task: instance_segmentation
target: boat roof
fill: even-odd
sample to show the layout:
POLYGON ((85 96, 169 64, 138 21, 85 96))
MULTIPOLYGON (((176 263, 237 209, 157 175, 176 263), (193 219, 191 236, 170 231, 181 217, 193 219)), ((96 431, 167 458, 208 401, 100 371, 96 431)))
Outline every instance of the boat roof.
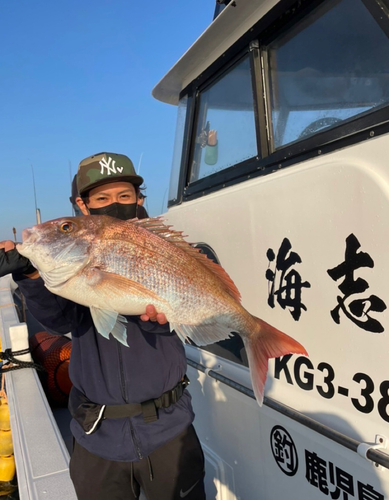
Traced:
POLYGON ((177 62, 159 82, 152 91, 152 96, 163 102, 178 105, 180 92, 194 80, 217 59, 276 4, 279 0, 232 0, 177 62))

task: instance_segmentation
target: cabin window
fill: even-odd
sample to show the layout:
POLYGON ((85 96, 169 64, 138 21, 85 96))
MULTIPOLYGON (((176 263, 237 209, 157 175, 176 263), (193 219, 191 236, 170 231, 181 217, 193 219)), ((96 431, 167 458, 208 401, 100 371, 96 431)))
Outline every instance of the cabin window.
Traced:
POLYGON ((176 126, 173 155, 169 191, 169 201, 175 202, 178 198, 178 194, 183 147, 188 105, 189 100, 187 96, 181 99, 178 106, 176 126))
POLYGON ((195 141, 189 181, 191 183, 221 171, 257 155, 257 147, 254 108, 254 104, 249 56, 245 56, 242 60, 235 65, 214 83, 201 92, 198 99, 198 109, 195 141))
POLYGON ((272 137, 272 149, 275 150, 293 142, 302 140, 324 129, 336 126, 357 116, 387 105, 389 101, 389 39, 381 27, 381 19, 367 8, 371 3, 360 0, 337 0, 324 3, 275 39, 266 48, 269 73, 268 89, 270 94, 270 114, 272 137))
POLYGON ((225 340, 212 344, 200 347, 204 350, 228 360, 248 367, 248 360, 246 351, 243 342, 241 338, 238 334, 231 333, 229 338, 225 340))

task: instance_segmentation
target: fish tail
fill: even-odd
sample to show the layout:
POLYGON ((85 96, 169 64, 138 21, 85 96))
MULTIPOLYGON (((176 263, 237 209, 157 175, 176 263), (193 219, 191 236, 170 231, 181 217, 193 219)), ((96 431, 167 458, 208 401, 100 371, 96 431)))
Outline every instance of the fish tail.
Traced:
POLYGON ((251 335, 243 338, 248 358, 252 383, 255 396, 259 405, 262 406, 264 394, 264 390, 268 367, 268 362, 269 358, 274 358, 291 353, 308 355, 304 347, 298 342, 289 336, 278 330, 259 318, 254 317, 257 326, 256 331, 251 333, 251 335))

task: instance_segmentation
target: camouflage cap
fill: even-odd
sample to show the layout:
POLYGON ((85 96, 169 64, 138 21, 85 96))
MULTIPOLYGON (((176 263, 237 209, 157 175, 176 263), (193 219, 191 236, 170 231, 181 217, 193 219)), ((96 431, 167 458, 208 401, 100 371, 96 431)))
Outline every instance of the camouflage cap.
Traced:
POLYGON ((140 186, 143 182, 143 178, 136 174, 132 161, 126 155, 102 152, 89 157, 81 161, 78 168, 77 177, 77 189, 81 196, 91 189, 107 183, 116 182, 129 182, 135 186, 140 186))

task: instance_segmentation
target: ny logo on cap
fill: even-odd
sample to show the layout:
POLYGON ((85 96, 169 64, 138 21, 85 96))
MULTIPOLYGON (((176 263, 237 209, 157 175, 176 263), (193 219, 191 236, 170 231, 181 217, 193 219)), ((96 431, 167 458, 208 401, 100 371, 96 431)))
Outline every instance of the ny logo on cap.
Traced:
POLYGON ((100 172, 102 176, 104 173, 104 169, 106 169, 107 175, 115 174, 124 172, 123 171, 123 167, 115 167, 115 160, 114 160, 110 157, 109 156, 108 161, 104 158, 99 162, 101 167, 101 171, 100 172), (111 164, 112 161, 112 166, 111 164))

